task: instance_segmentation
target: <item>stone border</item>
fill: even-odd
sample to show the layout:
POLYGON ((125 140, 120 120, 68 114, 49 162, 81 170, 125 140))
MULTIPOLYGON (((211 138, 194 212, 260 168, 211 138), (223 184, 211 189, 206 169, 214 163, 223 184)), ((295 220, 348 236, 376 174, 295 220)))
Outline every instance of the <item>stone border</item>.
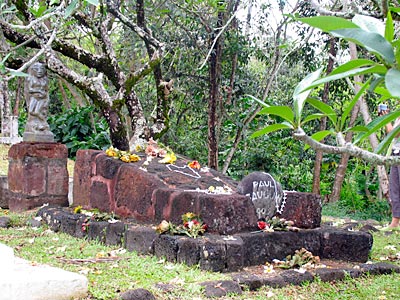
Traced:
POLYGON ((329 228, 303 229, 296 232, 249 232, 226 236, 222 235, 208 234, 196 239, 175 235, 157 234, 152 226, 123 222, 112 223, 104 221, 91 222, 87 225, 89 219, 86 215, 73 213, 70 208, 52 207, 48 206, 40 209, 37 214, 46 222, 53 231, 61 231, 76 237, 91 240, 97 240, 108 245, 121 245, 129 251, 135 251, 141 254, 163 257, 168 261, 173 262, 184 263, 190 266, 199 264, 200 269, 215 272, 236 272, 251 266, 262 265, 275 259, 283 260, 289 255, 293 255, 296 250, 304 248, 323 259, 332 259, 363 263, 367 261, 372 244, 372 237, 370 233, 329 228))

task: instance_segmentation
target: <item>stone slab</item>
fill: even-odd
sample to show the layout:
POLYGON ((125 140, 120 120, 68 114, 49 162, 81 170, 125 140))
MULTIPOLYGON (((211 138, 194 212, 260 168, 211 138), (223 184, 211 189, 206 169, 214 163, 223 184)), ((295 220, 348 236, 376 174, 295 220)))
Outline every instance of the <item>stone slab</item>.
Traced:
POLYGON ((88 289, 88 281, 85 276, 45 265, 34 265, 27 261, 19 258, 14 258, 13 249, 0 243, 0 261, 1 265, 0 274, 0 300, 66 300, 86 297, 88 289))
POLYGON ((9 207, 8 202, 8 181, 7 176, 0 176, 0 208, 2 208, 4 209, 9 207))

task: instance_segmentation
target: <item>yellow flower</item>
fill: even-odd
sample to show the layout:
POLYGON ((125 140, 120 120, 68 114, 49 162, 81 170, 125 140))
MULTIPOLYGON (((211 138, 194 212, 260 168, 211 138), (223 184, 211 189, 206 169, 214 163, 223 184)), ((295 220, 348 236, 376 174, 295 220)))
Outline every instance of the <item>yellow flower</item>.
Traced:
POLYGON ((112 147, 110 147, 105 151, 106 155, 110 156, 111 157, 118 157, 118 149, 115 148, 111 146, 112 147))
POLYGON ((135 150, 136 152, 140 152, 144 151, 144 147, 142 145, 138 144, 135 146, 135 150))
POLYGON ((163 159, 159 161, 160 163, 169 164, 173 164, 176 160, 177 159, 174 153, 172 152, 168 153, 167 153, 163 159))
POLYGON ((129 155, 125 155, 127 154, 123 155, 120 157, 120 161, 121 160, 124 162, 130 162, 130 158, 129 155))
POLYGON ((130 154, 129 157, 129 161, 132 162, 136 162, 140 160, 140 157, 138 155, 134 154, 130 154))
POLYGON ((170 223, 168 221, 164 220, 156 227, 156 232, 161 234, 162 233, 163 233, 169 230, 170 227, 170 223))
POLYGON ((81 213, 82 209, 82 206, 80 205, 76 207, 75 206, 74 213, 76 214, 81 213))

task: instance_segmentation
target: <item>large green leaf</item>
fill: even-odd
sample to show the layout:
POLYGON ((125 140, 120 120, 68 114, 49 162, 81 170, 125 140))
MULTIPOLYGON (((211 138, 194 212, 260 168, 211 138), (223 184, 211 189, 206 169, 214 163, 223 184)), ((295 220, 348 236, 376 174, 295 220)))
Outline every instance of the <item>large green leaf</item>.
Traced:
POLYGON ((254 138, 255 138, 269 133, 284 129, 293 129, 293 127, 288 124, 284 122, 283 123, 273 124, 266 127, 260 130, 255 132, 249 137, 254 138))
POLYGON ((380 36, 384 36, 385 30, 385 24, 381 21, 380 20, 370 16, 360 15, 358 14, 353 17, 352 22, 357 25, 362 29, 369 32, 373 32, 382 35, 380 36))
POLYGON ((337 121, 337 116, 335 110, 331 107, 325 103, 319 100, 312 98, 308 98, 307 101, 309 103, 314 107, 327 116, 332 122, 335 127, 336 127, 337 121))
POLYGON ((395 120, 399 117, 400 117, 400 111, 395 111, 385 115, 381 116, 375 119, 365 126, 368 128, 368 131, 364 133, 357 136, 354 142, 354 144, 361 142, 370 136, 371 134, 376 132, 382 128, 389 123, 394 121, 395 120))
POLYGON ((345 129, 345 132, 349 131, 354 132, 367 132, 368 130, 369 129, 365 126, 361 125, 358 125, 347 129, 346 131, 345 129))
POLYGON ((345 29, 334 30, 330 32, 335 36, 351 41, 364 47, 368 50, 380 56, 389 63, 391 64, 395 63, 395 57, 393 48, 391 44, 381 35, 373 32, 369 32, 359 28, 349 28, 345 29))
POLYGON ((25 77, 29 76, 28 74, 20 71, 10 70, 10 74, 13 76, 18 77, 25 77))
POLYGON ((298 125, 300 124, 301 118, 302 110, 304 106, 304 103, 311 91, 312 90, 306 89, 318 78, 319 78, 322 71, 322 68, 319 69, 309 74, 300 82, 298 84, 295 89, 293 94, 294 106, 294 115, 298 125))
POLYGON ((343 64, 334 69, 329 75, 333 75, 342 73, 355 69, 366 66, 372 66, 376 65, 376 62, 373 61, 368 59, 353 59, 355 60, 351 60, 346 63, 343 64))
POLYGON ((70 16, 71 16, 74 11, 77 7, 78 3, 78 0, 72 0, 70 4, 67 7, 64 14, 64 18, 66 19, 70 16))
POLYGON ((271 107, 266 107, 262 109, 259 113, 260 114, 268 114, 275 115, 279 116, 284 119, 290 123, 293 123, 294 119, 294 114, 291 108, 287 106, 269 106, 271 107))
POLYGON ((392 96, 395 97, 400 98, 400 71, 394 68, 391 68, 386 74, 385 79, 385 83, 386 87, 392 96))
POLYGON ((326 114, 318 113, 314 113, 316 114, 307 115, 305 119, 303 120, 301 124, 302 126, 308 122, 318 119, 322 119, 321 118, 326 116, 326 114))
POLYGON ((384 66, 378 65, 374 65, 376 66, 367 67, 363 67, 350 70, 342 73, 331 75, 325 77, 315 81, 309 86, 306 88, 308 89, 324 84, 328 82, 353 76, 373 73, 384 74, 388 71, 387 70, 384 66))
POLYGON ((387 40, 390 42, 392 42, 394 38, 394 26, 392 16, 390 10, 387 15, 385 30, 385 34, 384 35, 386 40, 387 40))
POLYGON ((314 16, 316 17, 304 18, 298 18, 297 20, 301 22, 305 23, 311 26, 319 29, 326 32, 331 32, 329 31, 336 30, 346 28, 358 28, 358 26, 350 21, 342 18, 331 16, 314 16))
POLYGON ((384 153, 386 149, 388 149, 392 142, 394 138, 396 138, 400 132, 400 126, 398 126, 394 128, 389 132, 378 146, 376 150, 374 151, 379 154, 380 154, 384 153))

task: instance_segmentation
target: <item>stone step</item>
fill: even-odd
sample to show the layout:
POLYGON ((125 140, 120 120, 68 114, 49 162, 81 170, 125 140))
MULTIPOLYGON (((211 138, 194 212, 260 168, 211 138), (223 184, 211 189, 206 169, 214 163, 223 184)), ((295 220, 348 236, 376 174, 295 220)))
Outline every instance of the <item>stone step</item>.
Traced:
POLYGON ((0 300, 64 300, 77 298, 86 296, 88 288, 88 281, 85 276, 46 265, 37 265, 20 258, 14 257, 13 249, 5 245, 0 243, 0 263, 1 267, 0 272, 0 300))

